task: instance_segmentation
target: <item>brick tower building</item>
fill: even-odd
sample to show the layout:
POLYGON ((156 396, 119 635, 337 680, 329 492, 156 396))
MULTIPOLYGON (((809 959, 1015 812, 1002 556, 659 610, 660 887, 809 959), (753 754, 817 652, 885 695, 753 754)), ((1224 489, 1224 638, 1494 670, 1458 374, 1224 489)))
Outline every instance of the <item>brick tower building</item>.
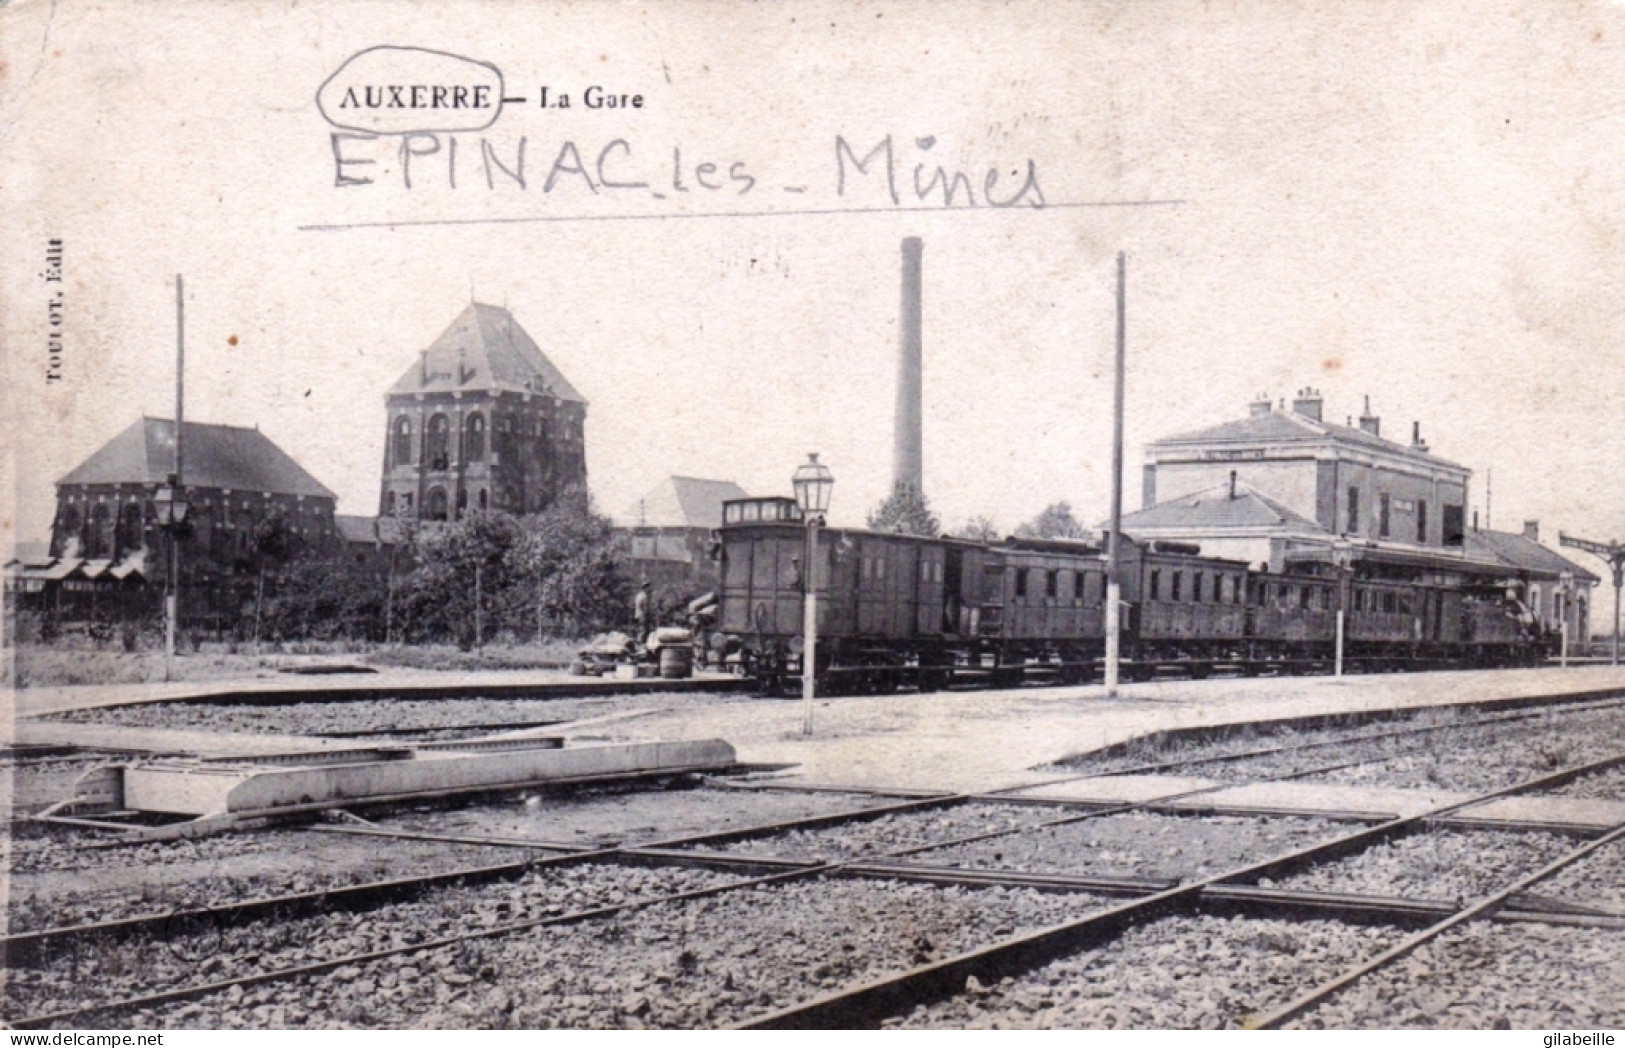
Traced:
POLYGON ((386 394, 387 434, 381 484, 380 514, 441 521, 458 519, 469 509, 497 509, 519 514, 544 510, 566 487, 585 483, 584 424, 587 404, 506 309, 475 302, 442 333, 386 394))

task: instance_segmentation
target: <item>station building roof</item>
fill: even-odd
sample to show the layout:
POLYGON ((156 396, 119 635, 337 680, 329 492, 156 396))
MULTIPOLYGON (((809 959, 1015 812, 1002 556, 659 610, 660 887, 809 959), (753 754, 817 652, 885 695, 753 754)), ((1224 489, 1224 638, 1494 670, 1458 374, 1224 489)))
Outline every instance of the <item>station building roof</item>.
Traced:
POLYGON ((1240 446, 1263 444, 1338 444, 1377 451, 1433 466, 1469 472, 1466 467, 1437 456, 1423 446, 1395 441, 1358 427, 1338 424, 1288 410, 1269 410, 1252 416, 1156 440, 1147 449, 1176 451, 1182 448, 1240 446))
POLYGON ((1556 578, 1566 572, 1572 573, 1578 580, 1591 584, 1601 583, 1599 576, 1523 534, 1488 530, 1469 530, 1466 535, 1467 548, 1472 552, 1495 559, 1521 572, 1556 578))
POLYGON ((1226 484, 1171 499, 1124 515, 1122 519, 1123 530, 1131 534, 1141 531, 1182 530, 1205 531, 1236 529, 1281 529, 1323 531, 1320 525, 1244 482, 1237 482, 1232 496, 1230 485, 1226 484))

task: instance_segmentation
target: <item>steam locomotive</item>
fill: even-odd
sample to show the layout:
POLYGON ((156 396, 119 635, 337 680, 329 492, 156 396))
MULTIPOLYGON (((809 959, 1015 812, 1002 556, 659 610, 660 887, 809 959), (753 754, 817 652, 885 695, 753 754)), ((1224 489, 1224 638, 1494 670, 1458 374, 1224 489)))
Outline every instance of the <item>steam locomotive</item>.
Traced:
MULTIPOLYGON (((792 688, 801 677, 804 588, 811 579, 817 598, 816 672, 821 688, 869 694, 909 685, 933 691, 967 680, 1006 686, 1039 677, 1080 684, 1100 675, 1105 645, 1106 559, 1101 548, 1080 541, 1008 539, 990 543, 820 527, 809 566, 807 529, 794 499, 774 497, 727 501, 716 554, 723 562, 714 646, 769 694, 792 688)), ((1121 672, 1126 679, 1146 680, 1171 667, 1200 678, 1219 670, 1249 675, 1324 672, 1334 661, 1338 609, 1344 612, 1344 666, 1352 671, 1531 665, 1548 657, 1549 646, 1528 610, 1496 584, 1440 577, 1427 581, 1348 578, 1327 561, 1294 565, 1286 572, 1262 571, 1244 562, 1203 555, 1197 546, 1164 542, 1139 543, 1125 536, 1119 559, 1121 672)))

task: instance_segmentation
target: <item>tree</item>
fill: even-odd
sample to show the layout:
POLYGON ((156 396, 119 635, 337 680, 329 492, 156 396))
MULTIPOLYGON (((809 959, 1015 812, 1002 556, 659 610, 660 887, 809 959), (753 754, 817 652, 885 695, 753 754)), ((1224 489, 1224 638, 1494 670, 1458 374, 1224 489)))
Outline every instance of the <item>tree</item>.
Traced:
POLYGON ((940 521, 930 508, 924 492, 910 484, 900 483, 895 485, 890 495, 868 516, 867 527, 873 531, 935 537, 941 533, 940 521))
POLYGON ((546 510, 526 516, 519 523, 523 539, 511 550, 510 572, 523 583, 520 590, 511 595, 507 616, 516 629, 524 621, 533 622, 538 639, 554 628, 580 634, 623 622, 631 606, 631 589, 613 545, 610 521, 597 513, 585 488, 577 486, 567 490, 546 510))
POLYGON ((952 533, 952 537, 978 542, 987 543, 997 542, 1001 537, 1001 532, 991 518, 984 516, 978 516, 966 520, 961 526, 952 533))
POLYGON ((475 511, 459 521, 419 530, 413 551, 417 566, 398 594, 408 637, 415 639, 452 639, 466 651, 484 642, 488 615, 495 626, 512 603, 511 593, 519 579, 514 549, 522 544, 523 533, 517 518, 500 511, 475 511))
POLYGON ((1017 537, 1041 539, 1092 539, 1092 533, 1075 518, 1069 502, 1061 501, 1048 506, 1033 519, 1018 526, 1014 533, 1017 537))

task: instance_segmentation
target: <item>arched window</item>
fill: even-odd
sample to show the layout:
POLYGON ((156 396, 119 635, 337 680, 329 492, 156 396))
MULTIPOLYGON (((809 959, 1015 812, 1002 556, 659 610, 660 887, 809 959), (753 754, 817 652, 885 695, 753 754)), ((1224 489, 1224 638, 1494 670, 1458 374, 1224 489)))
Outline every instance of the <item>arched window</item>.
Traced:
POLYGON ((78 507, 70 504, 63 508, 60 520, 60 534, 62 541, 63 555, 69 555, 69 547, 80 544, 83 519, 78 507))
POLYGON ((392 460, 394 465, 409 465, 413 462, 412 449, 412 427, 411 420, 405 416, 401 416, 396 421, 394 428, 392 460))
POLYGON ((430 419, 427 430, 426 456, 428 468, 432 470, 446 470, 449 465, 448 437, 449 433, 449 422, 444 414, 437 414, 430 419))
POLYGON ((144 519, 141 505, 137 502, 131 502, 124 509, 124 534, 122 538, 122 547, 126 550, 141 548, 144 544, 144 519))
POLYGON ((438 486, 430 489, 426 497, 426 518, 435 521, 446 521, 448 516, 448 506, 447 495, 444 489, 438 486))
POLYGON ((107 503, 98 503, 92 514, 92 525, 89 544, 86 553, 88 557, 98 558, 111 556, 113 547, 116 521, 113 513, 107 503))
POLYGON ((485 421, 482 414, 476 412, 469 416, 466 423, 465 452, 465 461, 474 462, 482 461, 485 456, 485 421))
POLYGON ((460 489, 457 494, 456 501, 456 519, 461 520, 465 514, 468 507, 468 494, 466 489, 460 489))
POLYGON ((386 516, 393 516, 397 511, 397 494, 393 491, 387 491, 385 497, 385 512, 386 516))

